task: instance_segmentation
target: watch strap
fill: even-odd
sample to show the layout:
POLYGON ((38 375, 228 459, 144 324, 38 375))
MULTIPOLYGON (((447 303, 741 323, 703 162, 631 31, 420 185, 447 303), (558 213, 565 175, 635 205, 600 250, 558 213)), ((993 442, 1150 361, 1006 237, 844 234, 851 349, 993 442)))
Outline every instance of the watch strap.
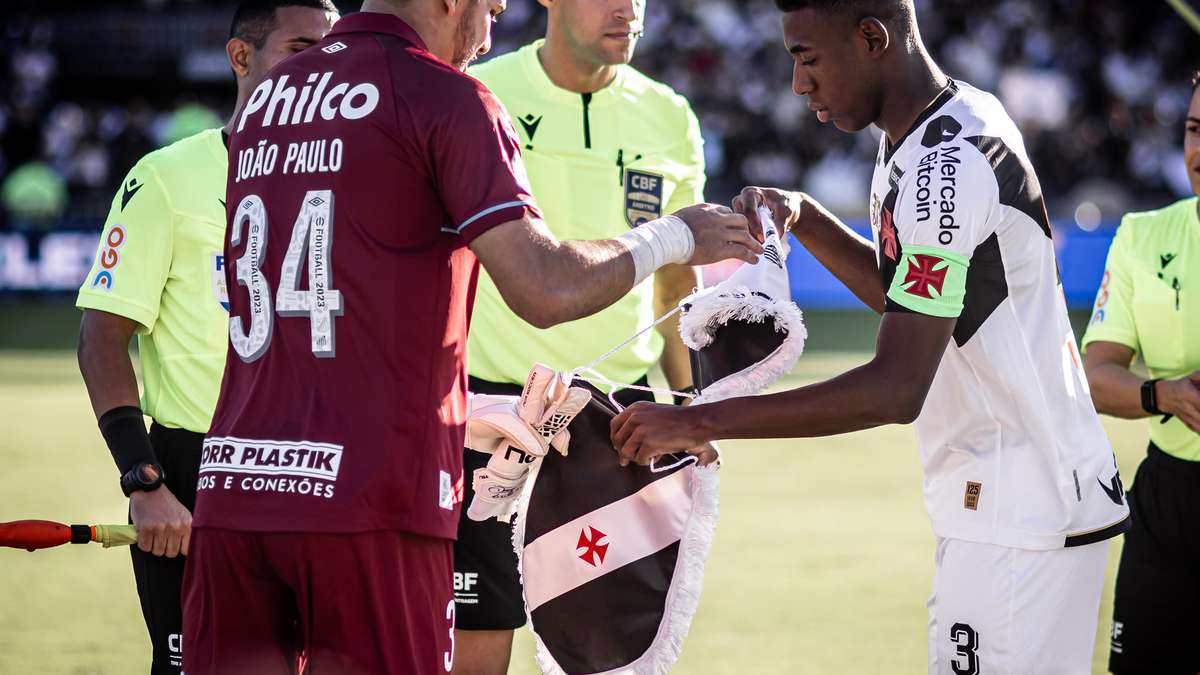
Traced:
POLYGON ((1151 379, 1144 382, 1141 387, 1141 401, 1143 409, 1148 413, 1152 415, 1162 415, 1164 414, 1158 406, 1157 400, 1156 383, 1160 381, 1159 379, 1151 379))
POLYGON ((122 490, 126 497, 131 496, 133 492, 142 491, 151 491, 156 489, 164 483, 165 475, 161 467, 155 462, 143 462, 135 466, 122 476, 120 482, 122 490), (155 471, 158 477, 152 481, 145 480, 141 473, 144 466, 151 466, 155 471))

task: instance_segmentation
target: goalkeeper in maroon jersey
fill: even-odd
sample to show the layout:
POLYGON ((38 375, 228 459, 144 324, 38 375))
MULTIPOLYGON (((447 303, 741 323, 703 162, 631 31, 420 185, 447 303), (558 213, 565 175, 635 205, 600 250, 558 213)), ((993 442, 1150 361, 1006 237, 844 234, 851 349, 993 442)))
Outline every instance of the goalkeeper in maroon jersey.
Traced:
POLYGON ((495 96, 461 70, 490 46, 490 23, 505 8, 503 0, 374 0, 341 21, 320 44, 273 70, 239 113, 230 145, 228 262, 231 340, 219 402, 203 451, 185 594, 185 667, 188 673, 287 672, 301 649, 316 672, 447 673, 453 661, 452 546, 461 498, 463 430, 467 415, 466 337, 479 261, 487 268, 508 305, 531 324, 547 326, 588 315, 612 303, 664 264, 703 264, 727 258, 754 260, 762 248, 742 216, 705 204, 645 224, 611 241, 559 242, 544 225, 529 189, 515 132, 495 96))

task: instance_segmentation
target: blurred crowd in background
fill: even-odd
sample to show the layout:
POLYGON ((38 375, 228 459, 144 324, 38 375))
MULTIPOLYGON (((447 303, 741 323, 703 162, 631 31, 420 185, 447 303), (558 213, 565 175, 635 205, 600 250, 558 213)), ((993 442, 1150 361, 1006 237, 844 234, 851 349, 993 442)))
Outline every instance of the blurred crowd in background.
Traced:
MULTIPOLYGON (((1053 218, 1087 229, 1114 222, 1124 211, 1161 205, 1189 192, 1182 156, 1183 121, 1189 100, 1191 74, 1200 63, 1200 38, 1160 0, 917 0, 923 36, 944 69, 953 77, 998 94, 1023 131, 1053 218)), ((0 231, 95 230, 100 226, 124 174, 145 152, 220 123, 232 113, 234 87, 223 53, 232 4, 203 0, 138 0, 75 2, 18 2, 5 18, 0 68, 0 231)), ((879 131, 848 135, 819 124, 804 100, 790 94, 791 58, 782 47, 778 15, 771 0, 648 0, 646 31, 633 64, 688 97, 700 119, 706 142, 710 201, 727 201, 745 184, 761 184, 805 189, 848 218, 863 217, 879 131)), ((544 29, 543 9, 534 0, 513 0, 497 27, 494 53, 505 53, 539 36, 544 29)), ((357 1, 338 2, 345 12, 357 9, 357 1)))

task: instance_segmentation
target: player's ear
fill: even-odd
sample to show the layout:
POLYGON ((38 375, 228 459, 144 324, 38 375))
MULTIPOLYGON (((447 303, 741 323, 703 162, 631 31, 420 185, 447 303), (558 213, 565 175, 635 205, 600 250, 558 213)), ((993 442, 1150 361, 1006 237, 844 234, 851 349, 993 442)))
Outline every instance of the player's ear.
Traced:
POLYGON ((873 17, 866 17, 860 21, 858 28, 858 36, 866 45, 868 53, 874 58, 879 58, 890 47, 890 32, 883 22, 873 17))
POLYGON ((227 42, 226 49, 227 54, 230 65, 235 74, 239 78, 247 77, 250 71, 250 61, 254 50, 253 46, 239 38, 232 38, 227 42))

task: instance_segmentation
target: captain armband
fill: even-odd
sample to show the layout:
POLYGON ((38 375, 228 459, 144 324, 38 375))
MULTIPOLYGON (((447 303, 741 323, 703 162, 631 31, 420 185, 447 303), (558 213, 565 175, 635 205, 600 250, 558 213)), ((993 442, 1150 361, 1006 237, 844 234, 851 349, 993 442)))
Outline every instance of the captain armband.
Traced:
POLYGON ((905 245, 886 297, 890 302, 917 313, 946 318, 956 318, 960 316, 964 307, 967 273, 971 261, 964 256, 941 248, 916 245, 905 245))

